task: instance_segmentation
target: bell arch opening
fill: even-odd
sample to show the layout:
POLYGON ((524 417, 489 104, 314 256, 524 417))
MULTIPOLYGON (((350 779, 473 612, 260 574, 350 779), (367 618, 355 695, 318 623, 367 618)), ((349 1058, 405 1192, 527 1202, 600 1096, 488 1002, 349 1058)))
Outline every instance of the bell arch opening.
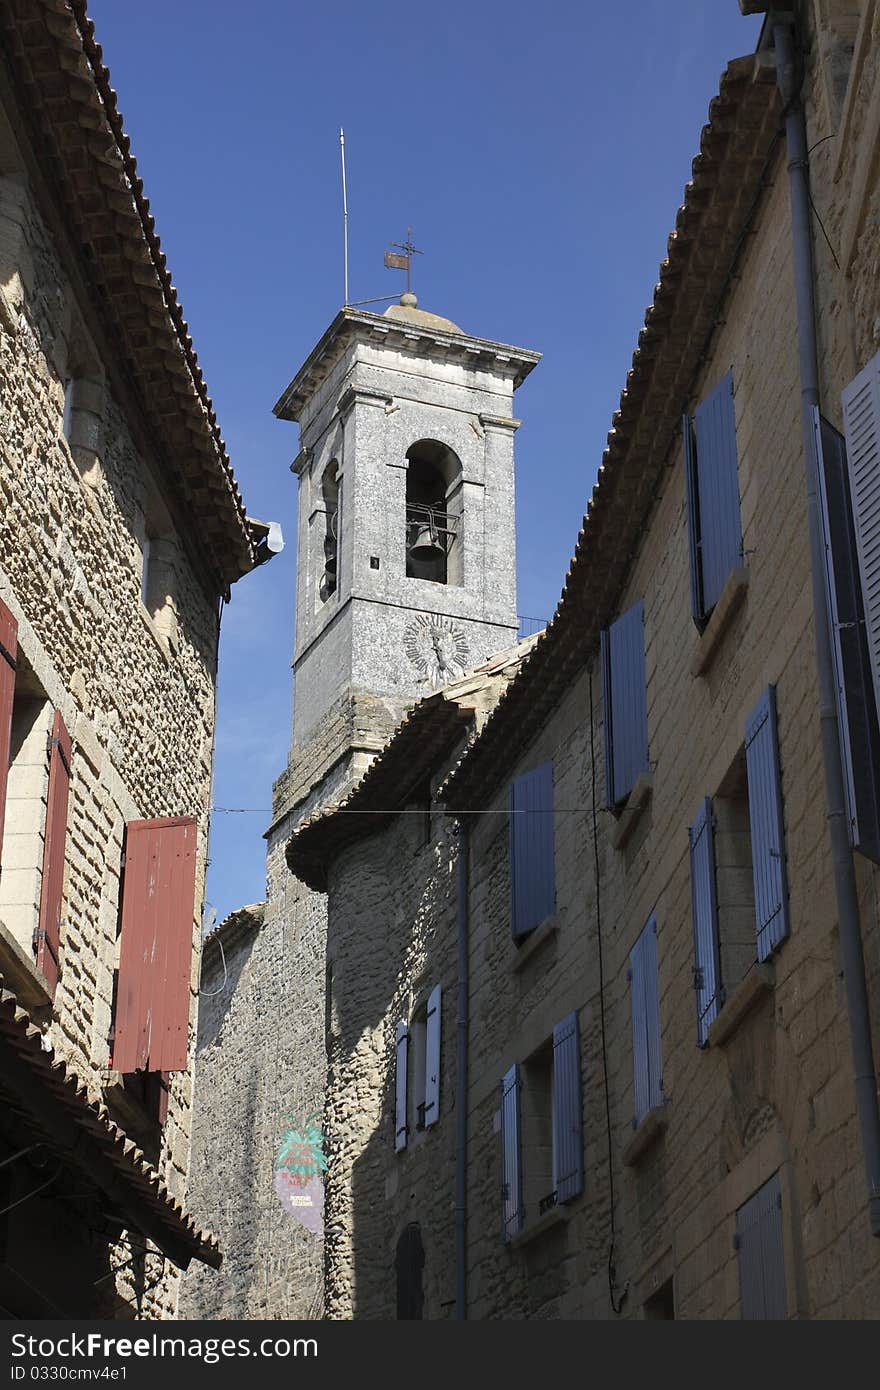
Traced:
POLYGON ((460 585, 464 582, 463 567, 463 487, 461 463, 453 450, 438 441, 425 439, 413 444, 407 452, 406 497, 406 576, 438 583, 460 585))
POLYGON ((324 525, 322 569, 319 585, 321 599, 325 601, 337 590, 339 579, 340 528, 341 506, 341 481, 338 462, 333 460, 327 465, 322 478, 321 487, 324 516, 324 525))

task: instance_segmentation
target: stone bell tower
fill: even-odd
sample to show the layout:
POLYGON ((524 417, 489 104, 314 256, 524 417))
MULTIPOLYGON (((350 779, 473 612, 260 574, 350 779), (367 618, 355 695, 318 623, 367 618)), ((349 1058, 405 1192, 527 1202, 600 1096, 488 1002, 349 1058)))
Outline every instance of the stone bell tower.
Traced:
POLYGON ((274 407, 276 416, 299 423, 297 561, 293 720, 289 762, 273 788, 273 816, 267 838, 267 900, 263 917, 245 932, 238 917, 230 920, 223 992, 202 1005, 193 1150, 193 1201, 202 1187, 205 1216, 225 1250, 223 1291, 198 1274, 188 1278, 181 1301, 181 1317, 303 1318, 320 1312, 322 1268, 322 1195, 319 1172, 309 1187, 286 1190, 278 1156, 319 1131, 325 1077, 326 899, 295 880, 286 864, 285 847, 300 822, 346 796, 412 704, 514 642, 517 634, 514 503, 514 394, 541 354, 469 335, 449 320, 421 310, 409 292, 381 316, 348 306, 340 311, 274 407), (216 1176, 199 1168, 199 1154, 214 1131, 243 1137, 237 1181, 248 1185, 247 1203, 215 1199, 216 1176))
MULTIPOLYGON (((513 393, 540 355, 466 335, 451 321, 419 309, 414 295, 407 294, 383 315, 343 308, 277 403, 275 414, 300 423, 301 451, 293 466, 299 480, 299 502, 294 703, 290 794, 298 801, 316 786, 315 744, 335 758, 344 751, 328 725, 342 719, 363 732, 374 724, 381 740, 411 703, 514 641, 517 629, 515 579, 513 393)), ((348 748, 352 755, 376 751, 374 740, 361 747, 355 732, 348 748)))

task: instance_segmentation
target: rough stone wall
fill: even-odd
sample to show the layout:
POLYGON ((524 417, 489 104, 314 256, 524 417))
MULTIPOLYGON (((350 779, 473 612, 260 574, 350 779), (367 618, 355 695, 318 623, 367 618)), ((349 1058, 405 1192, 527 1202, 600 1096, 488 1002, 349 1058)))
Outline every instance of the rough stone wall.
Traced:
MULTIPOLYGON (((876 1318, 880 1251, 870 1233, 828 840, 819 735, 786 167, 781 152, 688 409, 733 369, 744 556, 749 572, 746 596, 701 676, 690 674, 699 639, 691 619, 685 498, 680 440, 671 441, 669 466, 616 611, 644 598, 652 793, 626 845, 613 847, 614 818, 598 813, 598 884, 593 870, 592 771, 603 807, 602 698, 598 667, 572 684, 528 754, 511 768, 472 835, 468 1261, 470 1317, 610 1317, 608 1257, 613 1176, 616 1286, 625 1317, 646 1316, 645 1301, 672 1277, 677 1318, 739 1318, 739 1275, 733 1237, 736 1210, 775 1172, 780 1174, 789 1316, 876 1318), (770 982, 724 1040, 696 1046, 691 893, 687 829, 705 796, 717 793, 743 744, 745 719, 769 682, 777 691, 791 933, 775 956, 770 982), (513 1061, 525 1061, 573 1007, 579 1010, 585 1135, 585 1193, 542 1221, 527 1208, 523 1234, 505 1247, 500 1234, 499 1081, 513 1061), (510 942, 506 788, 510 778, 550 756, 556 769, 556 921, 518 953, 510 942), (652 911, 657 917, 662 1061, 666 1129, 632 1164, 624 1164, 634 1109, 629 953, 652 911), (601 909, 612 1162, 609 1173, 596 951, 597 910, 601 909)), ((328 1182, 328 1291, 334 1316, 393 1316, 392 1236, 407 1211, 443 1210, 452 1182, 448 1151, 427 1139, 417 1154, 394 1155, 391 1131, 394 1030, 415 947, 421 978, 451 986, 447 910, 433 902, 434 871, 419 857, 406 863, 406 817, 341 856, 331 872, 329 940, 333 971, 328 1127, 333 1164, 328 1182), (429 915, 421 921, 416 908, 424 891, 429 915)), ((838 275, 815 228, 823 411, 840 426, 840 390, 877 348, 880 319, 878 153, 877 8, 868 2, 841 121, 846 140, 817 147, 812 196, 848 254, 838 275)), ((855 856, 876 1044, 880 1027, 876 868, 855 856)), ((443 1316, 440 1292, 454 1277, 447 1243, 427 1251, 425 1316, 443 1316)), ((828 134, 827 83, 814 67, 809 78, 809 144, 828 134)), ((446 1055, 443 1077, 458 1104, 452 1060, 446 1055)), ((726 1007, 728 1023, 738 1000, 733 980, 726 1007)))
POLYGON ((334 909, 328 935, 328 1062, 325 1125, 328 1166, 326 1189, 326 1314, 332 1318, 394 1318, 396 1314, 395 1252, 402 1230, 413 1221, 419 1224, 424 1251, 424 1317, 447 1318, 454 1312, 454 1188, 455 1094, 453 1085, 457 1027, 455 839, 449 818, 434 814, 427 844, 423 816, 416 812, 397 816, 390 828, 356 844, 335 864, 329 894, 334 909), (410 1021, 436 984, 441 986, 440 1114, 437 1123, 421 1131, 412 1126, 405 1149, 395 1153, 395 1032, 398 1021, 410 1021))
MULTIPOLYGON (((60 710, 74 741, 60 953, 61 973, 50 1040, 98 1096, 106 1076, 123 828, 127 819, 196 814, 200 823, 196 912, 203 893, 207 822, 211 780, 217 623, 215 610, 179 546, 174 552, 174 622, 163 634, 140 600, 145 509, 164 489, 129 411, 102 383, 89 399, 96 430, 88 449, 77 450, 63 434, 64 382, 84 352, 100 368, 103 346, 88 339, 58 255, 37 213, 24 175, 14 171, 11 130, 4 123, 0 192, 0 379, 0 594, 19 620, 19 647, 51 705, 60 710)), ((175 1073, 158 1167, 172 1195, 183 1198, 189 1154, 190 1074, 175 1073)), ((155 1288, 140 1296, 138 1311, 147 1317, 173 1309, 175 1277, 168 1272, 155 1288)), ((30 952, 30 923, 11 899, 2 915, 9 929, 30 952)), ((193 970, 197 973, 200 937, 193 920, 193 970)), ((191 1045, 195 1045, 195 979, 191 1015, 191 1045)))

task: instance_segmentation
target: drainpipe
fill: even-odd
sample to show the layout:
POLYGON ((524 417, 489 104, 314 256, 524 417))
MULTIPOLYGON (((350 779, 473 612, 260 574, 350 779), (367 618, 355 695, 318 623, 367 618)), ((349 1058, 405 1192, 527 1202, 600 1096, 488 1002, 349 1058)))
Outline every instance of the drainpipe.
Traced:
POLYGON ((456 1079, 457 1083, 455 1182, 455 1253, 456 1275, 455 1316, 457 1320, 467 1320, 467 1184, 469 975, 469 824, 465 816, 458 819, 457 905, 458 978, 456 1079))
POLYGON ((797 317, 804 452, 806 466, 813 605, 822 747, 841 949, 851 1037, 857 1110, 860 1123, 868 1187, 868 1203, 872 1234, 880 1237, 880 1121, 854 863, 848 834, 824 572, 824 552, 817 501, 817 460, 813 441, 812 410, 820 404, 805 121, 792 23, 770 14, 776 58, 777 81, 785 112, 797 317))

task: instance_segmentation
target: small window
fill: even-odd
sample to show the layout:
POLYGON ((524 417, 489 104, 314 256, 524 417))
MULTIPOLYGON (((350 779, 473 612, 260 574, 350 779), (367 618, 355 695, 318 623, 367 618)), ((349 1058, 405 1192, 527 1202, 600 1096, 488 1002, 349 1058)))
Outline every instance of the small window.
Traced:
POLYGON ((105 388, 102 373, 93 350, 86 343, 84 329, 77 330, 77 340, 68 354, 67 372, 63 384, 62 433, 82 480, 94 486, 101 480, 104 448, 105 388))
POLYGON ((14 630, 4 623, 10 612, 0 603, 0 627, 5 631, 2 645, 7 655, 0 654, 0 755, 4 763, 0 780, 0 827, 3 833, 0 848, 0 918, 25 952, 32 954, 52 993, 58 980, 60 928, 64 889, 71 754, 71 742, 61 716, 52 706, 24 654, 16 646, 14 630))
POLYGON ((520 941, 555 912, 555 854, 552 762, 548 762, 513 780, 509 792, 511 915, 511 930, 515 941, 520 941))
POLYGON ((522 1063, 512 1068, 503 1080, 501 1110, 503 1234, 505 1240, 522 1228, 525 1221, 533 1222, 557 1205, 571 1201, 583 1191, 584 1184, 580 1050, 577 1012, 560 1021, 549 1038, 522 1063))
POLYGON ((409 1021, 401 1020, 396 1027, 395 1053, 395 1149, 399 1152, 406 1148, 413 1135, 434 1125, 440 1116, 441 1034, 441 988, 438 984, 433 989, 425 1002, 414 1011, 409 1021))
POLYGON ((714 798, 704 800, 689 832, 694 938, 694 974, 699 1046, 705 1045, 710 1027, 727 997, 757 961, 765 961, 788 935, 788 906, 774 686, 767 688, 747 722, 745 742, 721 782, 714 798))
POLYGON ((646 1320, 675 1320, 674 1285, 673 1280, 671 1276, 652 1294, 645 1301, 643 1307, 643 1315, 646 1320))
POLYGON ((143 528, 140 540, 140 598, 156 629, 168 641, 173 643, 177 635, 177 611, 179 550, 171 522, 157 492, 153 492, 149 498, 143 521, 143 528))
POLYGON ((663 1104, 663 1086, 661 1062, 661 1044, 656 917, 652 915, 636 942, 630 955, 628 976, 630 981, 632 1022, 634 1082, 634 1112, 632 1124, 636 1130, 651 1110, 663 1104))
POLYGON ((743 1320, 782 1320, 787 1318, 787 1302, 784 1259, 782 1194, 777 1173, 737 1210, 735 1242, 738 1256, 741 1299, 741 1315, 743 1320))
POLYGON ((731 571, 742 564, 742 537, 732 372, 728 373, 716 389, 698 407, 692 420, 685 415, 683 424, 693 617, 701 631, 719 598, 731 571))
POLYGON ((640 600, 602 632, 603 709, 607 806, 615 812, 622 807, 641 774, 649 769, 644 621, 644 604, 640 600))
POLYGON ((423 1316, 424 1299, 423 1278, 425 1256, 419 1224, 410 1222, 404 1229, 397 1242, 395 1262, 397 1297, 397 1320, 421 1320, 423 1316))

